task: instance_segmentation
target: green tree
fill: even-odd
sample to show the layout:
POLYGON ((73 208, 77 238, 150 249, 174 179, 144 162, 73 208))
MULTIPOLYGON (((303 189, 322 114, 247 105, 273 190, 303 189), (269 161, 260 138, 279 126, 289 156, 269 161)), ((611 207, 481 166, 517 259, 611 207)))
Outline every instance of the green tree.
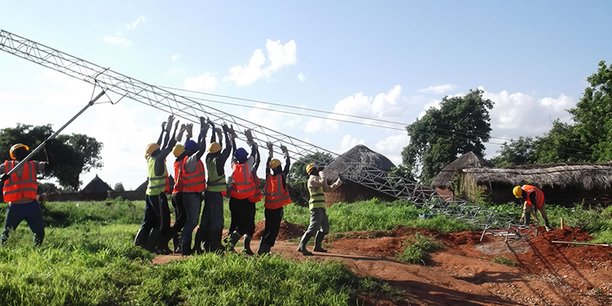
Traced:
MULTIPOLYGON (((70 188, 77 191, 81 183, 79 177, 81 173, 86 172, 94 168, 100 168, 102 165, 100 154, 103 145, 94 138, 79 134, 74 134, 70 135, 59 135, 46 143, 45 150, 41 150, 37 155, 32 158, 35 160, 47 160, 49 164, 45 172, 45 177, 53 177, 57 178, 60 185, 66 188, 70 188)), ((0 131, 0 148, 6 148, 0 151, 0 157, 4 160, 9 159, 9 148, 16 143, 23 143, 29 146, 31 150, 54 133, 51 125, 34 126, 23 124, 17 124, 16 128, 5 128, 0 131)))
POLYGON ((605 61, 601 61, 597 72, 587 78, 589 85, 585 90, 582 97, 575 107, 569 111, 574 117, 576 134, 580 135, 581 140, 587 146, 584 148, 591 152, 590 162, 607 162, 612 160, 612 65, 606 66, 605 61))
POLYGON ((422 118, 407 126, 407 130, 411 142, 402 151, 403 164, 415 175, 420 171, 420 181, 427 184, 441 169, 460 155, 471 151, 480 156, 484 155, 485 148, 484 143, 489 140, 491 129, 489 111, 493 106, 493 101, 483 98, 483 90, 471 90, 464 97, 444 97, 439 109, 431 107, 422 118))
POLYGON ((497 167, 506 167, 516 165, 534 164, 537 159, 537 154, 535 148, 535 140, 531 137, 520 137, 516 140, 512 140, 504 143, 498 152, 500 154, 490 161, 497 167))
POLYGON ((116 183, 114 187, 114 191, 117 192, 124 192, 125 190, 125 189, 122 183, 120 182, 118 183, 116 183))
POLYGON ((306 165, 313 162, 321 166, 323 166, 332 162, 333 158, 331 154, 323 152, 318 152, 309 154, 302 157, 291 163, 291 167, 288 178, 293 182, 296 181, 305 181, 309 178, 306 172, 306 165))
POLYGON ((577 130, 574 126, 557 120, 553 122, 553 126, 549 132, 544 135, 537 138, 534 143, 536 159, 533 163, 541 164, 554 163, 566 163, 589 162, 591 158, 590 152, 587 148, 577 130))

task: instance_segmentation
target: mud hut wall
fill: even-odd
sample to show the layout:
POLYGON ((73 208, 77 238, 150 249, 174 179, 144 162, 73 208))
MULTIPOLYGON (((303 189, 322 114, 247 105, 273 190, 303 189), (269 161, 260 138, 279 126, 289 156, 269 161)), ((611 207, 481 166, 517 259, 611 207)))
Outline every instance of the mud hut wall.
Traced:
POLYGON ((366 201, 375 198, 380 199, 386 201, 392 201, 396 199, 381 192, 350 181, 345 181, 339 188, 332 192, 325 193, 326 202, 329 203, 345 202, 352 203, 350 202, 366 201))

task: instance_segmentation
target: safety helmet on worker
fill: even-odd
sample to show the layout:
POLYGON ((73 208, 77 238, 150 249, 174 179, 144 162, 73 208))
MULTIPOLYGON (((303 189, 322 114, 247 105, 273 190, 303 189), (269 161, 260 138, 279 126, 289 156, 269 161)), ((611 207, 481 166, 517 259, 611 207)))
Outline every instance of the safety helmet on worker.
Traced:
POLYGON ((15 155, 15 151, 21 148, 25 149, 25 151, 29 151, 29 146, 26 145, 21 143, 17 143, 12 146, 9 151, 10 158, 14 160, 18 158, 15 155))
POLYGON ((519 186, 515 186, 513 189, 513 195, 517 198, 521 198, 522 196, 522 188, 519 186))
POLYGON ((193 140, 190 139, 186 141, 184 147, 187 152, 192 152, 196 151, 198 146, 197 143, 193 140))
POLYGON ((221 145, 219 143, 215 142, 211 142, 208 148, 209 153, 216 153, 220 151, 221 149, 221 145))
POLYGON ((314 164, 315 163, 310 163, 306 165, 306 170, 307 174, 309 174, 310 175, 315 168, 316 168, 314 164))
POLYGON ((270 161, 269 166, 272 170, 273 169, 280 166, 281 164, 280 160, 279 160, 275 158, 270 161))
POLYGON ((172 152, 174 156, 178 158, 179 156, 185 152, 185 147, 181 144, 176 144, 173 148, 172 152))
POLYGON ((147 158, 153 154, 154 152, 160 148, 159 144, 155 143, 151 143, 147 145, 145 154, 145 158, 147 158))
POLYGON ((242 163, 246 161, 248 156, 248 154, 247 152, 243 147, 239 148, 234 152, 234 156, 238 162, 242 163))

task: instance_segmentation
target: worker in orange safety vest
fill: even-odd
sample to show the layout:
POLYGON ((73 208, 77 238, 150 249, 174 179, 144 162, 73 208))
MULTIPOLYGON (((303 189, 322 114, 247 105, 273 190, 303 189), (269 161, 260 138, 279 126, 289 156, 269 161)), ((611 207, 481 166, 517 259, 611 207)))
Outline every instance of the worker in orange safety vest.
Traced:
POLYGON ((545 227, 548 232, 551 229, 544 206, 544 202, 545 200, 543 191, 535 186, 531 185, 523 185, 521 186, 515 186, 513 189, 513 195, 523 201, 523 211, 521 219, 524 225, 530 225, 530 220, 531 214, 534 209, 534 205, 536 210, 540 212, 545 222, 545 227))

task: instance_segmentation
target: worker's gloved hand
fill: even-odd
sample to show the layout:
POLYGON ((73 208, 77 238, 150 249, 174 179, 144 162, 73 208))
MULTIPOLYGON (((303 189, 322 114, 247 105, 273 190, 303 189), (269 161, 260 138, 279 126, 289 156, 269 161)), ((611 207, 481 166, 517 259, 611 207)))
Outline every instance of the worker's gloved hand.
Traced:
POLYGON ((266 144, 269 151, 272 152, 273 150, 273 143, 269 141, 266 143, 266 144))
POLYGON ((214 128, 214 130, 216 133, 219 139, 221 139, 222 135, 222 130, 219 128, 214 128))
POLYGON ((287 156, 288 158, 289 154, 287 147, 283 145, 280 146, 282 152, 283 152, 286 158, 287 156))
POLYGON ((250 129, 246 129, 248 130, 245 130, 245 135, 247 139, 247 144, 252 145, 254 144, 252 133, 250 129))
POLYGON ((229 130, 231 138, 233 138, 233 139, 237 138, 236 132, 235 131, 233 127, 233 125, 231 125, 229 130))
POLYGON ((167 126, 166 124, 167 130, 165 131, 169 132, 169 130, 172 126, 172 122, 173 123, 175 118, 174 115, 171 114, 168 118, 167 121, 167 126))
POLYGON ((177 120, 175 124, 174 129, 176 131, 180 123, 180 120, 177 120))

